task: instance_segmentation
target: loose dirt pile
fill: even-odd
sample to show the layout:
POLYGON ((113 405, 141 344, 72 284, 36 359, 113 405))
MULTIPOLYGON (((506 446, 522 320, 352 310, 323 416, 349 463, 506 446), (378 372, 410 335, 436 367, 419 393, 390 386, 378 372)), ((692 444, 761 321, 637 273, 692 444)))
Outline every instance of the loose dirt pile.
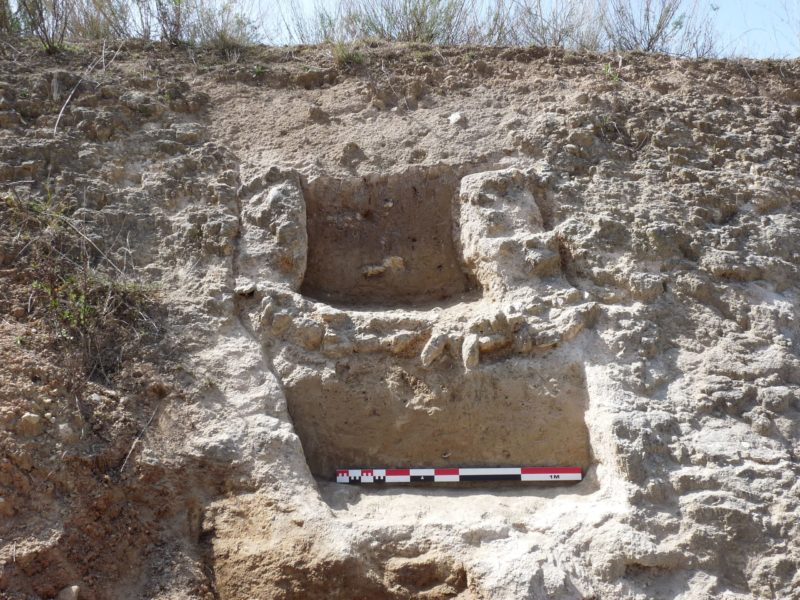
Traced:
POLYGON ((606 56, 534 49, 444 49, 380 44, 359 48, 364 64, 336 65, 326 47, 246 50, 234 64, 212 56, 131 43, 88 70, 102 50, 88 46, 53 59, 32 52, 1 63, 0 85, 0 192, 5 200, 0 245, 0 594, 4 598, 464 598, 796 598, 800 587, 800 347, 800 63, 684 60, 640 55, 606 56), (53 327, 19 235, 19 202, 77 229, 88 265, 113 265, 157 303, 154 334, 112 372, 85 372, 70 349, 71 336, 53 327), (586 474, 580 485, 356 488, 331 483, 336 466, 522 465, 580 465, 586 474))

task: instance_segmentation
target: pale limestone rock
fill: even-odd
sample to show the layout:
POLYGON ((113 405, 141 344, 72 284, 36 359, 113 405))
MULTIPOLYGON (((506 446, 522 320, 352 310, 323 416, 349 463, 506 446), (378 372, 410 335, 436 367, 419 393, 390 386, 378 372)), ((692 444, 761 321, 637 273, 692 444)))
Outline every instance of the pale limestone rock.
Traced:
POLYGON ((46 421, 42 416, 32 413, 24 413, 17 423, 16 429, 17 433, 25 437, 35 437, 43 433, 46 425, 46 421))
POLYGON ((57 595, 56 600, 79 600, 80 596, 80 588, 77 584, 63 588, 57 595))
POLYGON ((507 346, 511 343, 511 338, 501 334, 493 334, 491 335, 486 335, 478 337, 478 344, 481 353, 486 352, 492 352, 507 346))
POLYGON ((520 171, 510 169, 505 171, 485 172, 467 176, 462 179, 460 193, 459 241, 463 259, 468 268, 474 273, 484 290, 493 294, 500 294, 520 285, 531 283, 533 273, 528 261, 525 240, 531 232, 543 231, 543 220, 532 192, 532 184, 527 176, 520 171))
POLYGON ((325 356, 337 358, 348 356, 353 352, 354 344, 347 336, 331 332, 326 332, 322 340, 321 351, 325 356))
POLYGON ((462 348, 462 361, 465 369, 473 369, 477 367, 479 363, 480 357, 479 336, 476 334, 469 334, 465 336, 462 348))
POLYGON ((453 126, 466 127, 467 121, 463 114, 459 113, 460 112, 456 112, 451 114, 448 118, 448 122, 453 126))
POLYGON ((57 428, 57 433, 60 440, 65 443, 73 443, 77 442, 80 438, 80 434, 73 429, 68 423, 60 423, 57 428))
POLYGON ((272 169, 266 175, 251 182, 240 191, 242 210, 241 225, 242 229, 238 264, 239 276, 256 283, 284 284, 294 290, 298 289, 305 273, 308 247, 305 204, 297 175, 272 169))
POLYGON ((421 361, 424 367, 428 367, 436 360, 441 357, 445 350, 448 342, 447 334, 438 333, 431 336, 421 352, 421 361))

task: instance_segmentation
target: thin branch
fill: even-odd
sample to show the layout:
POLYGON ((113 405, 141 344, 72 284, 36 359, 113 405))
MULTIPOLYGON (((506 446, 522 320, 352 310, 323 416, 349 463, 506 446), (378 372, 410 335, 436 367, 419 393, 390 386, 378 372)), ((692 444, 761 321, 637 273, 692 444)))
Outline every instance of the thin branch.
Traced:
POLYGON ((80 85, 84 80, 84 78, 90 74, 101 58, 99 56, 90 66, 84 74, 79 80, 73 88, 63 105, 59 113, 53 129, 53 135, 55 136, 57 132, 57 128, 59 124, 61 118, 68 104, 72 98, 75 92, 80 85))
POLYGON ((102 55, 94 60, 85 71, 70 93, 63 105, 59 113, 53 129, 53 135, 56 135, 58 126, 61 118, 68 104, 72 98, 75 92, 84 80, 94 69, 101 60, 103 64, 103 72, 112 65, 117 56, 124 44, 124 41, 121 42, 108 64, 105 64, 105 41, 104 39, 102 55))
POLYGON ((163 399, 156 408, 152 414, 150 418, 144 427, 136 437, 133 442, 120 468, 119 473, 121 474, 124 470, 129 459, 137 444, 145 433, 163 404, 163 399))
POLYGON ((118 273, 124 277, 125 273, 87 236, 74 225, 72 223, 69 219, 60 215, 55 215, 88 242, 93 247, 118 273))
POLYGON ((3 187, 12 187, 17 185, 26 184, 33 184, 36 182, 33 180, 16 180, 18 181, 6 182, 0 182, 0 186, 3 187))

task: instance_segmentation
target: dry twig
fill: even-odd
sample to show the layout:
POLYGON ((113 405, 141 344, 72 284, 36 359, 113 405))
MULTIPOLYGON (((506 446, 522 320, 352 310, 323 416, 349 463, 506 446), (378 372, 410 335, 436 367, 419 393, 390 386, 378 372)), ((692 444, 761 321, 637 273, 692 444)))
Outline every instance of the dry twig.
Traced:
POLYGON ((163 400, 157 407, 144 427, 136 437, 133 442, 120 468, 119 473, 123 473, 124 470, 129 459, 137 444, 143 436, 159 411, 163 404, 163 400))

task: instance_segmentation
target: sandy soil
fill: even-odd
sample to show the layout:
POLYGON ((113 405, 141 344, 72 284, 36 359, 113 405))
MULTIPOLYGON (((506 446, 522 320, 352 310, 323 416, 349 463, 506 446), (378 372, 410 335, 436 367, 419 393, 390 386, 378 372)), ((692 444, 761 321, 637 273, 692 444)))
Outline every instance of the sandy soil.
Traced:
POLYGON ((531 49, 433 48, 421 45, 362 45, 362 64, 337 65, 327 47, 254 48, 231 62, 213 54, 132 43, 88 72, 102 48, 85 45, 53 58, 29 49, 0 61, 0 374, 0 597, 9 599, 376 598, 799 598, 800 283, 800 63, 773 61, 688 61, 636 54, 609 56, 531 49), (53 327, 36 295, 35 269, 22 261, 16 196, 43 207, 56 198, 100 265, 112 264, 153 294, 159 329, 107 377, 87 376, 76 347, 53 327), (366 488, 334 484, 332 468, 406 463, 432 465, 576 464, 586 471, 578 485, 366 488))

